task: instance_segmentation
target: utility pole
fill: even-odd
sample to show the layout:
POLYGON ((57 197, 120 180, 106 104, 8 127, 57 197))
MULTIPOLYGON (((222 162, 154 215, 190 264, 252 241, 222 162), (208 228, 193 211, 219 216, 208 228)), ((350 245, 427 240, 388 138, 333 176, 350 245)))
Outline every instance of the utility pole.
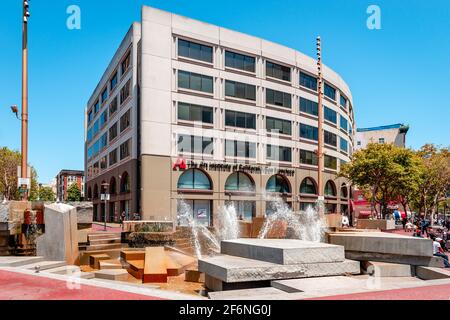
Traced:
POLYGON ((22 39, 22 115, 21 119, 22 123, 21 152, 21 168, 22 188, 26 188, 22 200, 28 200, 28 188, 31 187, 31 181, 29 181, 28 173, 28 19, 30 15, 29 10, 29 3, 27 0, 23 0, 22 39), (23 183, 28 181, 26 185, 23 183))
POLYGON ((323 216, 324 210, 324 185, 323 181, 324 159, 324 134, 323 129, 324 115, 323 102, 322 104, 323 96, 323 82, 322 67, 321 44, 321 39, 319 35, 317 38, 317 58, 318 80, 317 93, 318 91, 318 148, 317 152, 318 166, 318 206, 319 214, 323 216))

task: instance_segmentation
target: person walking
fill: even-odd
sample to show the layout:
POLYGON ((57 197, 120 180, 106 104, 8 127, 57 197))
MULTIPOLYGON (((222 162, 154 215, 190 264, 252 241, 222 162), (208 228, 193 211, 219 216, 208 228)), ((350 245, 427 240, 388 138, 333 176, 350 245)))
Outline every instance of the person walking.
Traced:
POLYGON ((403 230, 406 231, 406 225, 408 221, 407 220, 406 214, 402 219, 403 230))

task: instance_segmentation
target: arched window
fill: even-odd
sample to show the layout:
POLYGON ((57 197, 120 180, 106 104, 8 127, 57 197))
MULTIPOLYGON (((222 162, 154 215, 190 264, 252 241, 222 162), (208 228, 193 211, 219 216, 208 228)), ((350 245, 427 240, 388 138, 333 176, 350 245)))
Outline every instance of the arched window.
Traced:
POLYGON ((105 180, 104 182, 103 180, 100 185, 100 194, 105 194, 108 190, 106 184, 105 180))
POLYGON ((180 177, 178 181, 178 189, 193 190, 212 190, 212 186, 210 178, 202 170, 196 169, 190 169, 183 173, 180 177))
POLYGON ((303 194, 307 194, 316 195, 317 193, 316 185, 313 179, 308 177, 303 180, 300 187, 300 193, 303 194))
POLYGON ((345 184, 342 184, 341 189, 341 198, 345 198, 344 199, 348 198, 348 190, 345 184))
POLYGON ((88 188, 88 192, 87 197, 88 199, 86 200, 92 200, 92 189, 90 185, 88 188))
POLYGON ((98 185, 96 184, 95 183, 93 197, 94 199, 98 199, 99 196, 98 191, 98 185))
POLYGON ((255 185, 253 181, 246 173, 240 172, 235 172, 229 176, 225 184, 225 190, 228 191, 250 192, 254 192, 255 190, 255 185))
POLYGON ((110 187, 109 185, 110 190, 110 194, 114 195, 114 193, 115 195, 117 191, 116 184, 116 180, 114 176, 112 178, 111 176, 110 183, 110 187))
POLYGON ((129 176, 127 172, 125 172, 121 175, 120 186, 120 192, 122 193, 126 193, 130 192, 130 180, 129 176))
POLYGON ((326 183, 324 192, 325 196, 337 197, 336 196, 336 188, 334 183, 330 180, 326 183))
POLYGON ((278 193, 289 193, 291 192, 289 183, 287 179, 284 176, 280 175, 273 175, 268 181, 266 186, 266 190, 267 192, 278 193))

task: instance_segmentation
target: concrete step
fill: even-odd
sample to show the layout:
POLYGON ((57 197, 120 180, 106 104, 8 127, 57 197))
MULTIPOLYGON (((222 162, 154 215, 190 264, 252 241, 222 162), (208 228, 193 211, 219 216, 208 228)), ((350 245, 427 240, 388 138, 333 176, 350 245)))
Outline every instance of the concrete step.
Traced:
POLYGON ((378 277, 409 277, 413 276, 414 272, 414 268, 410 265, 404 264, 398 264, 381 262, 369 261, 363 261, 362 266, 366 273, 373 276, 378 277))
POLYGON ((117 243, 121 243, 121 238, 119 237, 115 237, 117 238, 112 238, 98 239, 94 239, 90 240, 88 246, 93 245, 106 244, 117 243))
POLYGON ((88 239, 89 241, 93 240, 104 239, 119 238, 121 237, 121 233, 91 233, 93 234, 88 234, 88 239))
POLYGON ((63 266, 51 269, 45 270, 46 273, 50 273, 64 275, 69 275, 67 276, 75 275, 78 273, 82 272, 81 271, 79 266, 71 265, 65 265, 67 266, 63 266))
POLYGON ((235 290, 215 292, 209 292, 208 297, 212 300, 252 300, 256 299, 259 300, 263 300, 274 299, 275 296, 285 297, 286 293, 285 291, 280 290, 273 287, 265 287, 263 288, 257 288, 249 289, 235 290))
POLYGON ((20 267, 29 264, 40 262, 46 260, 42 257, 31 256, 25 257, 10 256, 8 257, 0 257, 0 267, 20 267))
POLYGON ((40 262, 34 263, 22 266, 21 267, 21 268, 29 270, 36 270, 36 267, 39 267, 39 270, 42 271, 56 268, 65 266, 68 264, 64 261, 42 261, 40 262))
POLYGON ((112 259, 121 257, 120 256, 120 252, 123 250, 127 250, 128 247, 126 245, 122 245, 122 247, 120 248, 113 249, 99 250, 87 251, 83 251, 79 253, 80 260, 80 264, 83 265, 89 265, 90 263, 90 256, 93 255, 106 254, 112 258, 112 259))
POLYGON ((111 244, 101 244, 91 245, 85 249, 87 250, 85 251, 90 251, 105 250, 114 249, 118 249, 122 248, 122 244, 120 243, 113 243, 111 244))
POLYGON ((450 270, 448 269, 441 268, 427 267, 417 266, 416 269, 416 276, 423 280, 430 280, 445 279, 449 279, 450 277, 450 270))

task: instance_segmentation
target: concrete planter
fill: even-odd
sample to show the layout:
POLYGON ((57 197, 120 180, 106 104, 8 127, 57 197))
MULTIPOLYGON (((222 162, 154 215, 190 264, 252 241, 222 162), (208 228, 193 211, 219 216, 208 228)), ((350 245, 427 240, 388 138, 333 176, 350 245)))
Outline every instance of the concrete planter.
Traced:
POLYGON ((375 220, 363 219, 358 219, 357 222, 357 229, 378 229, 383 231, 388 230, 395 230, 396 228, 395 224, 395 220, 389 220, 379 219, 375 220))

